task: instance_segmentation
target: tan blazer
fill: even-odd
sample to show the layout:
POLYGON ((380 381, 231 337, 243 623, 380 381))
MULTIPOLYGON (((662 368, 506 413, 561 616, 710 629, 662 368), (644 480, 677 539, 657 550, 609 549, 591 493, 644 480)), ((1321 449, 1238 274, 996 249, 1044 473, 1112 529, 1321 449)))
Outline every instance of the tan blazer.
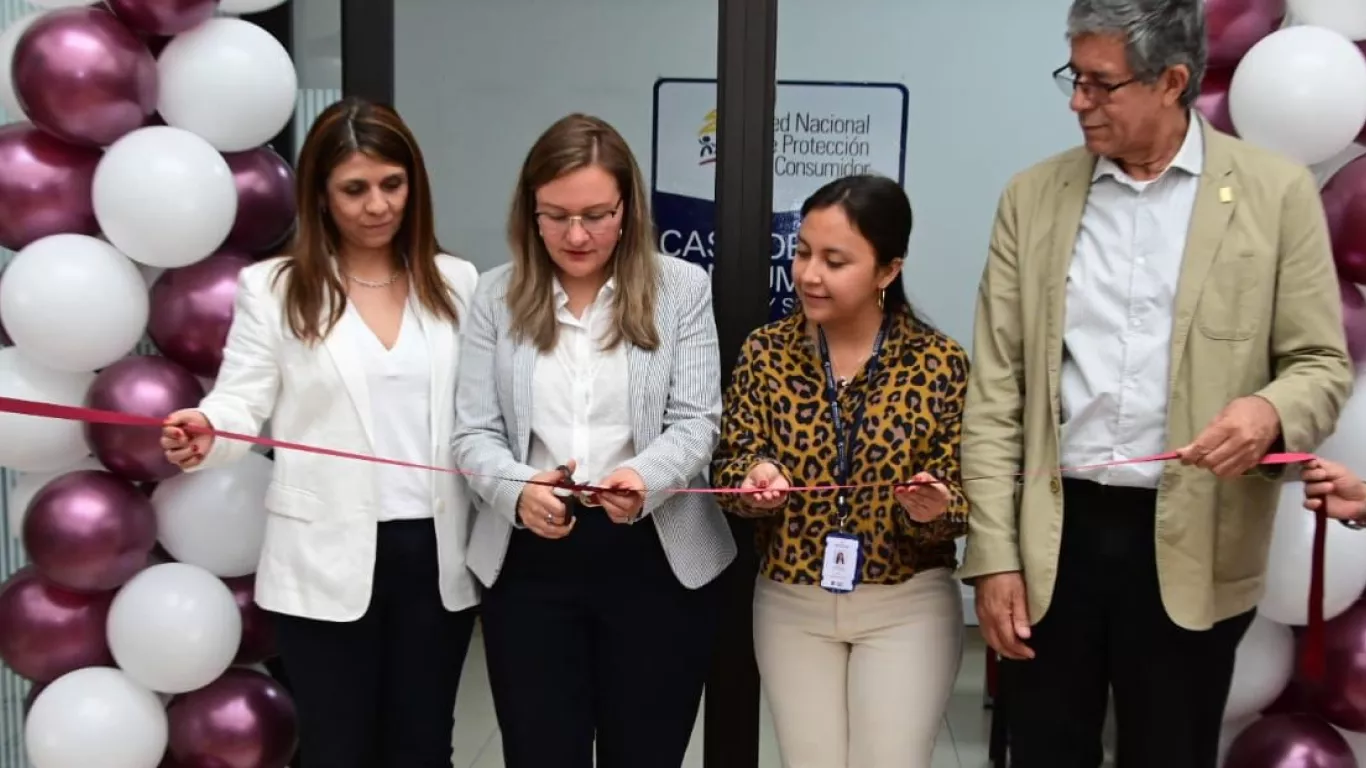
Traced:
MULTIPOLYGON (((1231 399, 1256 393, 1273 403, 1282 421, 1284 451, 1312 451, 1331 433, 1354 380, 1345 344, 1338 290, 1318 187, 1308 169, 1203 125, 1205 160, 1177 289, 1171 355, 1167 444, 1172 451, 1191 441, 1231 399)), ((960 579, 1021 569, 1026 579, 1030 617, 1036 624, 1048 611, 1057 573, 1063 509, 1059 466, 1059 374, 1062 361, 1066 279, 1096 157, 1077 147, 1029 168, 1013 178, 1001 197, 978 297, 969 390, 965 406, 962 449, 964 478, 1028 472, 1025 477, 964 481, 970 503, 969 530, 960 579)), ((1250 609, 1259 602, 1280 482, 1266 474, 1221 481, 1208 472, 1171 462, 1164 469, 1158 490, 1156 554, 1162 598, 1170 616, 1178 625, 1197 630, 1250 609)))

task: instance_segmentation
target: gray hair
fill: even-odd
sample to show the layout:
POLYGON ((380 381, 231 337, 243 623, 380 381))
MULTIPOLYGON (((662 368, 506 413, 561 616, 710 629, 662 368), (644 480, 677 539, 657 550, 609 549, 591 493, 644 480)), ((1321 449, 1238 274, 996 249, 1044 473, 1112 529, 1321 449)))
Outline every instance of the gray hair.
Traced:
POLYGON ((1135 77, 1146 83, 1153 83, 1168 68, 1183 65, 1189 69, 1190 81, 1181 97, 1181 106, 1190 107, 1198 97, 1207 62, 1207 47, 1203 0, 1074 0, 1068 15, 1067 39, 1093 34, 1118 36, 1125 41, 1127 61, 1135 77))

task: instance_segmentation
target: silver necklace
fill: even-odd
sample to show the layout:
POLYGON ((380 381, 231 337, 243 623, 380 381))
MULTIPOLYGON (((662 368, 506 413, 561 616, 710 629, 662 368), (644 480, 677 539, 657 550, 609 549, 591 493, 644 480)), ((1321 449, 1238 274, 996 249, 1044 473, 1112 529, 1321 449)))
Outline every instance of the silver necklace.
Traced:
POLYGON ((350 274, 346 274, 347 279, 362 286, 370 288, 384 288, 389 286, 396 282, 399 277, 403 274, 403 270, 397 268, 386 281, 371 281, 360 278, 350 274))

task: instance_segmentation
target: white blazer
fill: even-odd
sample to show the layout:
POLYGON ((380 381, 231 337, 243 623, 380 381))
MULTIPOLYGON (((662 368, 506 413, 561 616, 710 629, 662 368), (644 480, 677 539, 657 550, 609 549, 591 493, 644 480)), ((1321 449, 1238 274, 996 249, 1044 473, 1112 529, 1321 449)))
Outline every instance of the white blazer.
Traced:
MULTIPOLYGON (((268 418, 275 439, 373 456, 371 404, 361 356, 336 334, 311 347, 290 334, 283 316, 283 280, 272 280, 283 256, 251 265, 240 273, 235 312, 215 386, 198 408, 216 430, 258 435, 268 418)), ((379 511, 375 464, 286 449, 274 453, 274 476, 265 497, 267 526, 255 584, 255 601, 266 610, 327 621, 350 621, 364 616, 371 599, 379 511)), ((447 610, 462 610, 478 604, 478 590, 465 562, 470 522, 468 485, 459 476, 432 472, 431 497, 438 547, 440 594, 447 610)), ((450 444, 461 339, 455 327, 417 307, 432 363, 430 465, 454 468, 450 444)), ((473 264, 443 253, 436 259, 463 322, 479 278, 473 264)), ((241 441, 219 438, 196 471, 223 465, 243 457, 252 446, 241 441)))

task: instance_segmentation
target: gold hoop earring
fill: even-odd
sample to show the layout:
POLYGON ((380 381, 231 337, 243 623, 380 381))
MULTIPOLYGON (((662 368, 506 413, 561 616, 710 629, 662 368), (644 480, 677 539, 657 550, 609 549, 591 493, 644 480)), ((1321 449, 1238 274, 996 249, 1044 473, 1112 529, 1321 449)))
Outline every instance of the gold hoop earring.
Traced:
POLYGON ((878 305, 880 309, 884 309, 885 295, 885 289, 881 289, 879 292, 878 301, 878 305))

